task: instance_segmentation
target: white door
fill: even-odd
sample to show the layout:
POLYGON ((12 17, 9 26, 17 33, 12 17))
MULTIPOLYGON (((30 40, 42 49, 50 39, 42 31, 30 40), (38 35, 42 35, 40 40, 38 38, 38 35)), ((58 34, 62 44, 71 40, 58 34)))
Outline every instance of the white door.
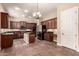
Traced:
POLYGON ((77 36, 76 38, 77 32, 77 23, 78 17, 77 19, 78 15, 78 8, 76 7, 74 8, 73 8, 66 10, 62 12, 61 11, 60 19, 61 33, 61 44, 66 47, 68 48, 75 49, 77 41, 77 36))

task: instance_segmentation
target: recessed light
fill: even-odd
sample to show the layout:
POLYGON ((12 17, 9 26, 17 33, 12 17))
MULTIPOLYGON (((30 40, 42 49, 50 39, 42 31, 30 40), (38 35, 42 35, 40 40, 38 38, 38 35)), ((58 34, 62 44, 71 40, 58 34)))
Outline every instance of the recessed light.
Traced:
POLYGON ((20 8, 19 7, 15 7, 16 10, 20 10, 20 8))
POLYGON ((28 11, 29 10, 25 10, 23 11, 27 13, 28 11))
POLYGON ((25 15, 22 15, 22 17, 25 17, 25 15))

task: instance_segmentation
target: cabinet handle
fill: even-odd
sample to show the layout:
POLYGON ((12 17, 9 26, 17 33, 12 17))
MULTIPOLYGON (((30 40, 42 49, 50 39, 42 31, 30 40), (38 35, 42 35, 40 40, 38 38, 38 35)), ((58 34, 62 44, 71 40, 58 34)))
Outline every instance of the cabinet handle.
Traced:
POLYGON ((64 33, 61 34, 64 35, 64 33))

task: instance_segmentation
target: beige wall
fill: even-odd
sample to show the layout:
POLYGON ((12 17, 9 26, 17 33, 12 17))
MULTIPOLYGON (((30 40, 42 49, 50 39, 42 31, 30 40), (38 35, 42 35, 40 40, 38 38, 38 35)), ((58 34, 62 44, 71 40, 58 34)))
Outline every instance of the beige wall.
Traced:
POLYGON ((78 6, 79 8, 79 3, 63 3, 59 5, 57 9, 57 11, 62 11, 73 7, 78 6))
POLYGON ((36 19, 24 18, 20 17, 16 18, 9 17, 9 21, 21 21, 32 22, 36 23, 36 19))
POLYGON ((5 12, 1 4, 0 5, 0 12, 5 12))
POLYGON ((64 4, 60 4, 57 9, 57 21, 58 31, 58 35, 57 39, 58 45, 61 45, 61 41, 60 30, 61 27, 59 22, 60 20, 60 12, 65 10, 76 6, 79 7, 79 3, 62 3, 64 4))
POLYGON ((44 17, 42 21, 49 20, 49 19, 57 17, 57 10, 52 12, 51 13, 44 17))

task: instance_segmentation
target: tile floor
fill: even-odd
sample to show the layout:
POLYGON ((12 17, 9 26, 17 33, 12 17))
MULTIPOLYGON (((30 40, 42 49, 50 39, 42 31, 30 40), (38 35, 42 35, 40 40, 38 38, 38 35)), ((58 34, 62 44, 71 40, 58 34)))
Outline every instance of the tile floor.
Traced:
POLYGON ((79 56, 79 53, 73 50, 63 47, 57 46, 55 43, 46 41, 41 41, 43 40, 39 41, 41 40, 36 40, 36 42, 32 44, 26 45, 24 41, 22 40, 24 39, 16 39, 15 41, 14 39, 14 44, 12 48, 11 48, 0 50, 0 56, 79 56))

